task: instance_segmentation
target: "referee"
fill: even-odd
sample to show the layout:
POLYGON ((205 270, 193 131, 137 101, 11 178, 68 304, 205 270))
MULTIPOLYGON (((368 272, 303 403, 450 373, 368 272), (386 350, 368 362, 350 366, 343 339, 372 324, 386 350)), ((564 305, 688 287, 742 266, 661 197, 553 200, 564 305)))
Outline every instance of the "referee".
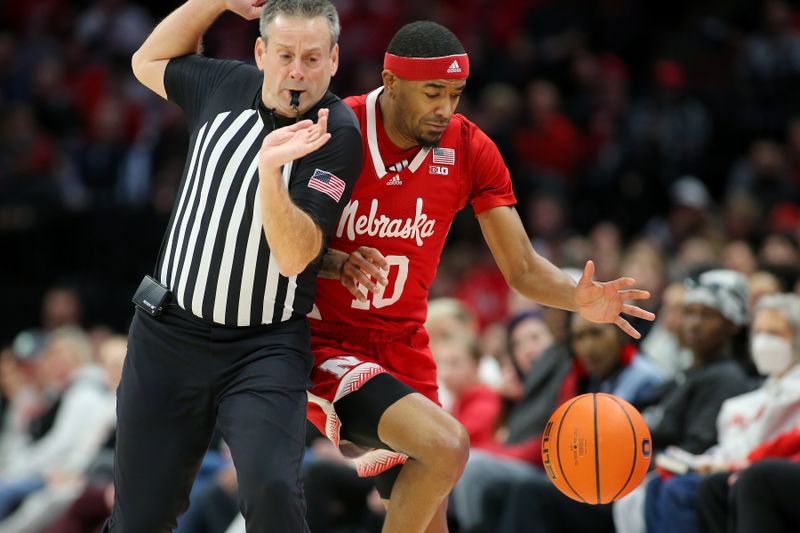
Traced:
POLYGON ((216 425, 229 445, 238 475, 241 508, 250 531, 299 532, 308 530, 299 471, 304 449, 306 393, 312 361, 305 315, 312 309, 320 253, 349 196, 361 166, 361 136, 354 114, 327 89, 338 64, 339 16, 329 0, 273 0, 255 7, 253 0, 189 0, 160 23, 132 58, 134 74, 146 87, 183 108, 192 134, 182 180, 160 252, 154 278, 145 277, 133 299, 137 306, 130 330, 128 352, 118 393, 114 507, 104 531, 140 533, 170 532, 187 506, 190 487, 216 425), (260 16, 260 36, 255 43, 256 68, 240 62, 216 60, 195 55, 202 34, 226 8, 250 20, 260 16))

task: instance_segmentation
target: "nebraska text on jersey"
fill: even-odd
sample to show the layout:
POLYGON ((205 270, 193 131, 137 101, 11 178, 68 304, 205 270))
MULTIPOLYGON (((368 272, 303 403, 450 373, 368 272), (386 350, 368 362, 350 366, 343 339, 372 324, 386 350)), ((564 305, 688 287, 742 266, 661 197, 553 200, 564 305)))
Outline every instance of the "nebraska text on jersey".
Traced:
POLYGON ((429 218, 423 211, 423 199, 417 197, 415 218, 397 219, 391 219, 383 214, 378 215, 378 199, 372 199, 369 214, 358 215, 359 200, 351 200, 344 209, 340 221, 336 234, 337 238, 342 236, 345 225, 347 228, 347 238, 353 241, 357 235, 364 235, 384 237, 397 237, 405 239, 414 239, 419 247, 423 245, 423 238, 433 235, 435 220, 429 218))

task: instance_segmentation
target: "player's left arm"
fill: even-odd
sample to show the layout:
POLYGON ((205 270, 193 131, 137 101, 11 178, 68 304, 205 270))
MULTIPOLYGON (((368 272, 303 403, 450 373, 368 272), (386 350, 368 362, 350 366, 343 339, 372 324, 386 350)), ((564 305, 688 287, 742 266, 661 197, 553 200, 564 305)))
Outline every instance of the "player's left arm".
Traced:
POLYGON ((650 295, 647 291, 627 288, 636 282, 631 278, 622 278, 609 282, 596 282, 592 280, 594 265, 592 261, 587 262, 580 280, 576 285, 569 276, 535 251, 516 210, 509 206, 499 206, 484 211, 477 215, 483 235, 500 269, 509 285, 526 297, 544 305, 577 312, 587 320, 604 323, 614 323, 633 338, 640 338, 639 334, 621 314, 626 314, 650 320, 654 319, 655 315, 625 301, 629 300, 649 299, 650 295))
POLYGON ((577 285, 566 274, 535 251, 516 210, 512 207, 516 202, 511 186, 510 175, 495 144, 476 126, 465 119, 466 143, 463 153, 467 154, 468 174, 472 180, 469 200, 473 207, 485 238, 508 284, 526 297, 545 305, 577 312, 587 320, 603 323, 614 323, 632 337, 639 338, 640 334, 622 317, 621 313, 653 320, 655 315, 634 305, 626 304, 626 300, 648 299, 650 295, 646 290, 626 289, 636 282, 630 278, 623 278, 605 283, 593 282, 594 264, 589 260, 577 285))

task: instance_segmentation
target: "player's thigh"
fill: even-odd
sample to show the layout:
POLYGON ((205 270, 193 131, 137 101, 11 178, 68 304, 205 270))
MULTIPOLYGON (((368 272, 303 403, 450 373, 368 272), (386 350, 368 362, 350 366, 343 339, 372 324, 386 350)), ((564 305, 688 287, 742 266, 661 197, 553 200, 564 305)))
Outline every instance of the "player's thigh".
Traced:
POLYGON ((463 426, 450 414, 427 397, 419 393, 414 393, 401 398, 386 408, 381 417, 378 429, 378 434, 381 441, 387 443, 392 449, 416 458, 434 448, 445 454, 453 448, 461 448, 469 443, 461 443, 467 438, 463 426))
POLYGON ((388 373, 382 372, 373 377, 353 392, 344 396, 334 403, 335 411, 341 423, 341 438, 360 446, 392 450, 391 444, 381 440, 379 433, 379 427, 387 411, 405 399, 414 396, 421 396, 410 387, 388 373))

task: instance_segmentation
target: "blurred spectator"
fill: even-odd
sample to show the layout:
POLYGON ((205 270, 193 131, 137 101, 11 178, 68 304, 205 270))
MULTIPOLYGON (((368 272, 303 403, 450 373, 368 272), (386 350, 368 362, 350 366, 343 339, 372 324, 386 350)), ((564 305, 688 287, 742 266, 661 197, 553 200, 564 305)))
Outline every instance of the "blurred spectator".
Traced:
POLYGON ((692 459, 690 473, 674 477, 655 478, 648 484, 645 511, 648 533, 662 533, 670 531, 682 531, 688 533, 699 531, 695 509, 698 487, 704 476, 710 472, 739 470, 748 464, 750 454, 760 445, 800 425, 800 342, 800 296, 782 294, 766 296, 758 304, 752 324, 752 354, 759 372, 769 378, 762 387, 749 393, 728 399, 723 404, 716 422, 719 438, 718 444, 692 459))
MULTIPOLYGON (((637 288, 648 291, 651 297, 647 300, 640 301, 640 307, 650 311, 656 311, 661 304, 662 292, 666 283, 665 267, 661 251, 648 240, 640 240, 630 246, 621 263, 619 275, 623 277, 629 277, 635 279, 637 288)), ((633 317, 627 318, 632 326, 641 334, 643 339, 647 338, 655 322, 633 317)))
MULTIPOLYGON (((601 222, 592 228, 589 236, 590 246, 589 257, 595 258, 595 276, 599 279, 615 279, 621 275, 623 263, 622 252, 622 237, 620 229, 616 224, 609 222, 601 222)), ((640 287, 647 291, 649 287, 640 287)), ((637 282, 641 281, 637 278, 637 282)))
POLYGON ((793 14, 789 3, 784 0, 767 0, 761 4, 761 28, 746 39, 740 56, 739 69, 748 105, 743 109, 747 127, 772 133, 779 131, 784 127, 786 107, 793 111, 797 109, 792 100, 798 88, 798 74, 800 74, 800 36, 793 22, 793 14))
POLYGON ((425 324, 425 328, 432 343, 455 337, 475 338, 477 334, 477 322, 473 312, 466 304, 454 298, 434 298, 428 304, 428 312, 425 324))
POLYGON ((0 518, 4 518, 27 496, 45 487, 49 476, 55 472, 80 473, 86 467, 101 443, 98 434, 104 432, 113 416, 113 412, 101 369, 90 364, 91 350, 88 340, 81 331, 73 328, 60 328, 51 333, 48 339, 42 362, 45 390, 55 399, 51 409, 53 413, 52 427, 39 439, 18 451, 0 474, 0 518))
POLYGON ((513 133, 519 122, 521 99, 517 91, 511 85, 497 82, 489 85, 484 88, 480 95, 479 105, 473 117, 475 122, 493 141, 500 151, 507 165, 512 171, 513 178, 517 164, 517 154, 514 148, 513 133))
POLYGON ((790 265, 795 266, 800 264, 800 253, 797 242, 791 237, 787 235, 771 234, 766 237, 761 246, 758 253, 759 259, 762 264, 771 266, 790 265))
POLYGON ((576 172, 582 162, 582 142, 577 128, 561 111, 561 97, 558 89, 553 83, 543 80, 533 80, 526 88, 526 112, 527 123, 521 126, 515 134, 514 140, 516 156, 526 170, 522 172, 535 183, 555 185, 559 188, 571 187, 576 172))
POLYGON ((48 331, 54 330, 60 327, 71 326, 79 327, 82 323, 83 307, 79 293, 75 288, 68 286, 56 286, 49 289, 43 297, 41 311, 41 323, 43 328, 48 331))
POLYGON ((740 272, 746 276, 750 276, 757 270, 758 266, 756 257, 752 248, 746 241, 740 240, 732 240, 727 243, 724 248, 722 254, 722 267, 728 269, 740 272))
MULTIPOLYGON (((54 521, 90 486, 107 485, 112 478, 113 460, 113 452, 108 449, 102 450, 103 444, 108 445, 108 441, 114 430, 115 391, 120 381, 123 363, 127 352, 127 338, 122 336, 112 336, 103 342, 99 348, 98 362, 102 368, 107 394, 104 400, 106 410, 104 424, 100 423, 94 430, 92 426, 95 422, 90 414, 90 426, 87 428, 95 442, 87 442, 86 454, 94 457, 83 466, 67 464, 55 466, 48 471, 44 487, 27 497, 16 511, 5 519, 0 526, 5 533, 25 533, 42 530, 54 521)), ((81 444, 75 443, 77 449, 81 444)))
POLYGON ((145 10, 139 5, 123 0, 100 0, 83 13, 77 22, 76 33, 78 40, 97 50, 107 54, 117 54, 129 57, 140 46, 151 30, 153 22, 145 10))
MULTIPOLYGON (((474 314, 467 305, 455 298, 433 298, 428 305, 428 312, 425 324, 425 329, 429 336, 431 345, 450 339, 457 338, 473 342, 477 337, 477 322, 474 314)), ((439 378, 439 399, 444 409, 450 409, 455 399, 452 393, 441 379, 441 374, 437 374, 439 378)), ((499 366, 495 360, 494 365, 488 364, 493 367, 486 370, 490 375, 499 375, 499 366)))
POLYGON ((714 421, 722 403, 727 398, 746 391, 750 388, 742 369, 735 361, 744 357, 735 350, 747 348, 736 346, 734 339, 747 321, 747 283, 743 275, 732 271, 715 270, 702 273, 685 294, 681 337, 694 356, 692 366, 683 377, 670 385, 666 391, 659 391, 660 400, 657 406, 642 413, 650 428, 654 443, 660 448, 677 444, 692 453, 700 453, 715 443, 717 438, 714 421))
POLYGON ((748 286, 748 310, 755 310, 758 302, 763 296, 782 292, 781 283, 777 276, 770 272, 765 270, 759 270, 749 275, 747 280, 748 286))
POLYGON ((753 450, 747 458, 753 463, 737 474, 722 472, 710 475, 701 482, 698 491, 698 519, 703 530, 709 533, 745 533, 756 530, 771 531, 793 531, 800 525, 800 520, 788 518, 797 510, 792 497, 800 483, 797 466, 800 461, 800 429, 795 428, 753 450))
POLYGON ((431 344, 432 352, 436 362, 439 379, 444 388, 453 396, 453 402, 449 410, 457 420, 463 424, 467 430, 472 448, 479 448, 492 441, 502 404, 500 395, 479 380, 479 368, 481 354, 474 338, 464 337, 451 337, 431 344))
POLYGON ((673 183, 669 189, 670 208, 665 218, 653 218, 649 223, 646 229, 646 233, 665 253, 672 255, 679 251, 686 241, 692 238, 719 239, 718 230, 714 216, 715 205, 707 188, 700 180, 693 176, 684 176, 673 183))
POLYGON ((29 348, 5 348, 0 351, 0 395, 2 399, 2 426, 0 426, 0 471, 13 460, 15 454, 31 442, 30 423, 45 410, 45 404, 32 367, 34 358, 38 357, 44 342, 32 337, 41 335, 33 332, 22 332, 18 337, 17 346, 29 343, 37 343, 41 345, 29 348), (25 337, 31 337, 28 341, 25 337))
MULTIPOLYGON (((685 294, 681 337, 694 356, 692 366, 683 374, 654 392, 651 401, 658 402, 642 412, 651 432, 654 446, 660 450, 672 445, 680 447, 692 454, 699 454, 717 443, 716 420, 724 400, 748 391, 751 386, 738 361, 744 358, 737 350, 747 348, 736 346, 735 338, 747 320, 747 280, 741 273, 725 270, 713 270, 702 273, 685 294)), ((644 506, 648 483, 653 478, 652 474, 627 497, 613 504, 614 522, 619 533, 644 532, 644 506)))
POLYGON ((689 238, 682 242, 676 254, 673 256, 669 266, 670 272, 670 277, 674 279, 680 279, 692 276, 699 272, 707 270, 716 266, 720 263, 721 250, 716 242, 704 237, 697 236, 689 238))
POLYGON ((728 238, 732 240, 740 240, 751 242, 758 238, 763 230, 761 219, 763 214, 756 198, 746 191, 742 190, 732 191, 725 196, 723 210, 723 224, 728 238))
POLYGON ((688 90, 688 79, 685 69, 679 62, 669 59, 660 59, 653 64, 653 86, 649 94, 635 101, 629 113, 627 129, 627 140, 637 167, 665 184, 684 174, 701 171, 702 156, 711 136, 711 118, 702 103, 691 96, 688 90))
POLYGON ((673 282, 664 290, 661 305, 657 312, 657 318, 647 336, 642 342, 640 346, 646 356, 660 365, 663 370, 671 377, 683 373, 692 365, 692 354, 685 346, 681 338, 681 333, 683 318, 683 300, 686 292, 686 288, 683 282, 673 282))
POLYGON ((761 139, 753 142, 750 147, 748 157, 735 164, 728 179, 727 188, 727 195, 742 191, 748 194, 757 201, 761 212, 767 213, 779 202, 788 198, 794 198, 796 193, 787 170, 787 164, 781 145, 772 141, 761 139))

